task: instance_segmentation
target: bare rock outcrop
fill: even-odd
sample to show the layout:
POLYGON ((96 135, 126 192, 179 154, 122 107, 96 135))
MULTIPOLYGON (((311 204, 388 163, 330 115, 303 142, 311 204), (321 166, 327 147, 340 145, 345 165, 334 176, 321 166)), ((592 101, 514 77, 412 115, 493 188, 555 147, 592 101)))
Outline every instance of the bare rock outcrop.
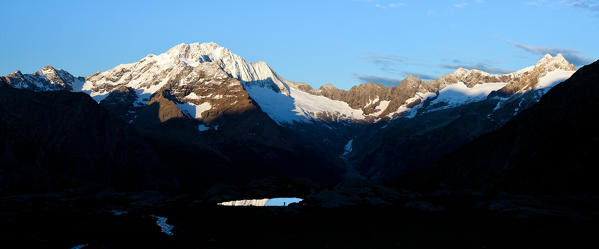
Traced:
POLYGON ((69 73, 63 70, 57 69, 49 65, 32 74, 23 74, 21 71, 17 71, 2 78, 5 83, 15 88, 27 89, 35 91, 54 91, 59 90, 76 91, 80 91, 84 80, 82 77, 75 77, 69 73))

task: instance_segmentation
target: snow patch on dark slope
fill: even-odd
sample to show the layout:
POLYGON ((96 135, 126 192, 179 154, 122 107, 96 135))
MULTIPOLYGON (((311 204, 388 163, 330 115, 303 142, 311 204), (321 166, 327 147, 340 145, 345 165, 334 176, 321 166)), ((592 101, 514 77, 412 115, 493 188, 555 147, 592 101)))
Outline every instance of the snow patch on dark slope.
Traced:
POLYGON ((422 81, 412 76, 408 77, 400 86, 392 88, 371 84, 359 85, 348 92, 329 86, 324 86, 317 90, 311 89, 308 85, 289 81, 280 76, 265 62, 248 62, 240 56, 215 43, 194 43, 190 44, 180 44, 159 55, 151 54, 134 63, 122 64, 110 70, 93 74, 83 79, 74 77, 63 70, 57 70, 48 66, 32 75, 24 75, 18 72, 5 77, 9 85, 36 90, 55 90, 64 89, 89 93, 96 101, 101 102, 110 92, 123 87, 133 88, 142 100, 138 104, 145 104, 153 93, 171 88, 181 110, 194 118, 202 120, 204 112, 221 113, 243 100, 230 96, 239 96, 239 91, 244 91, 276 122, 281 125, 291 125, 298 122, 310 123, 323 121, 328 122, 374 122, 400 117, 412 118, 420 114, 454 107, 484 100, 494 91, 519 92, 542 89, 546 91, 558 82, 568 78, 576 69, 560 55, 554 56, 546 55, 535 65, 509 74, 497 75, 475 70, 468 70, 461 68, 434 81, 422 81), (215 106, 215 102, 226 102, 230 105, 215 106), (243 90, 235 88, 236 84, 243 86, 243 90), (231 78, 236 79, 239 83, 227 80, 231 78))
MULTIPOLYGON (((282 150, 297 151, 294 146, 304 143, 316 150, 323 156, 340 164, 339 154, 346 164, 351 160, 351 164, 370 177, 393 174, 379 167, 385 165, 398 169, 412 168, 402 160, 408 159, 424 167, 428 162, 485 132, 492 131, 513 117, 515 111, 520 112, 538 101, 549 89, 570 76, 577 69, 560 55, 553 57, 547 54, 535 65, 512 73, 499 75, 461 68, 432 81, 423 81, 411 76, 395 87, 385 87, 379 84, 369 83, 356 86, 348 91, 340 90, 328 84, 316 90, 305 84, 288 81, 279 75, 265 62, 250 63, 229 50, 213 43, 178 45, 159 55, 148 55, 137 62, 119 65, 108 71, 96 73, 86 77, 82 89, 105 107, 112 103, 111 110, 132 126, 164 138, 177 132, 177 139, 183 141, 194 140, 198 134, 230 147, 233 140, 282 150), (161 122, 176 120, 186 123, 192 136, 173 128, 167 134, 158 124, 148 125, 148 117, 159 114, 161 122), (417 151, 423 143, 434 144, 433 155, 424 155, 417 151), (116 94, 126 88, 128 94, 116 94), (129 101, 129 93, 136 99, 129 101), (349 139, 350 150, 346 148, 349 139)), ((39 91, 62 89, 77 91, 82 79, 73 77, 64 71, 47 67, 28 77, 18 72, 2 78, 3 84, 39 91)))
POLYGON ((152 215, 150 216, 155 219, 156 219, 156 225, 161 228, 161 232, 169 236, 174 236, 174 234, 172 231, 174 228, 174 226, 167 223, 168 218, 160 216, 152 215))
POLYGON ((15 88, 26 89, 34 91, 51 91, 64 90, 77 92, 81 91, 85 80, 83 77, 75 77, 66 71, 60 69, 56 69, 49 65, 32 74, 24 74, 19 71, 17 71, 4 77, 7 84, 15 88))
POLYGON ((599 171, 596 165, 596 150, 599 146, 599 136, 597 132, 596 119, 599 113, 599 60, 591 64, 583 67, 566 81, 554 87, 543 96, 539 102, 528 109, 520 112, 504 126, 495 131, 477 138, 442 160, 433 168, 421 170, 405 176, 401 181, 409 184, 420 185, 430 183, 440 185, 473 188, 489 191, 525 193, 564 194, 571 196, 575 194, 596 194, 599 188, 596 178, 599 171))
POLYGON ((352 147, 353 139, 350 139, 346 144, 344 147, 344 153, 340 156, 345 156, 352 152, 352 147))
POLYGON ((361 154, 355 154, 351 159, 361 173, 371 178, 391 179, 416 169, 429 167, 437 160, 443 156, 454 151, 464 144, 481 135, 493 131, 502 126, 516 115, 539 101, 540 97, 552 87, 560 83, 574 72, 574 66, 570 64, 560 55, 553 57, 546 55, 536 65, 513 73, 519 76, 506 84, 500 89, 480 98, 480 100, 449 107, 445 105, 452 101, 438 101, 439 98, 446 99, 441 92, 438 96, 431 96, 419 105, 417 115, 397 118, 389 122, 384 129, 375 129, 365 133, 356 139, 359 143, 353 145, 354 149, 360 150, 361 154))

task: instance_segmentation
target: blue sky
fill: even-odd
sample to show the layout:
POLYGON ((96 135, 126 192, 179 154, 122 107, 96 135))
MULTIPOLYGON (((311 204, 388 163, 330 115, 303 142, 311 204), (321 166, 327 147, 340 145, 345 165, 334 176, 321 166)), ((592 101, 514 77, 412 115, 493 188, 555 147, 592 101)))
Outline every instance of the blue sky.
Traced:
POLYGON ((513 71, 535 63, 545 53, 563 52, 569 60, 578 66, 599 59, 599 0, 526 0, 522 1, 498 0, 442 0, 437 1, 399 0, 395 1, 379 0, 260 1, 256 0, 164 1, 24 1, 1 1, 3 13, 0 17, 0 75, 5 75, 18 69, 26 73, 33 72, 48 64, 64 69, 78 76, 83 76, 112 68, 119 64, 137 61, 150 53, 159 54, 180 43, 205 42, 213 41, 232 50, 249 61, 265 61, 281 75, 289 80, 307 83, 315 87, 328 83, 346 89, 369 80, 391 85, 411 74, 427 79, 440 76, 458 67, 475 68, 497 73, 513 71))

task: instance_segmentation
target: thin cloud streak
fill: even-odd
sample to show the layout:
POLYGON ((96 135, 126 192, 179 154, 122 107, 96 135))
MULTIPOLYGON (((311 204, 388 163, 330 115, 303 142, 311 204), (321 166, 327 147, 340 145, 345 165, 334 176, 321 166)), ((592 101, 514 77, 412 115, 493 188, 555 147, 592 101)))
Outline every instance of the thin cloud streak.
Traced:
MULTIPOLYGON (((375 83, 379 83, 385 86, 391 87, 399 85, 404 80, 395 78, 387 77, 372 75, 362 75, 354 73, 353 76, 357 79, 362 83, 372 82, 375 83)), ((433 80, 439 77, 436 76, 422 73, 405 71, 402 74, 406 77, 410 75, 425 81, 433 80)))
POLYGON ((381 9, 392 8, 396 8, 401 7, 405 5, 404 3, 389 3, 391 4, 383 5, 379 4, 375 4, 375 7, 381 9))
POLYGON ((545 4, 546 0, 536 0, 538 1, 533 1, 525 2, 526 5, 533 6, 540 6, 544 4, 545 4))
POLYGON ((565 3, 569 6, 574 7, 591 10, 592 11, 599 11, 599 1, 566 1, 565 3))
POLYGON ((531 46, 516 42, 507 40, 507 43, 511 45, 522 49, 528 52, 541 55, 550 54, 554 56, 560 53, 571 63, 577 66, 586 65, 592 63, 594 60, 588 57, 581 55, 579 50, 570 49, 566 48, 559 48, 539 47, 531 46))
POLYGON ((391 8, 395 8, 400 7, 406 5, 403 3, 390 3, 388 6, 391 8))
POLYGON ((599 12, 599 1, 595 0, 562 0, 558 2, 554 2, 552 3, 545 0, 537 0, 533 1, 529 1, 524 3, 526 5, 531 6, 542 7, 540 6, 560 5, 564 5, 568 7, 572 7, 590 10, 591 11, 595 11, 599 12))
POLYGON ((448 69, 455 69, 462 68, 470 70, 474 69, 490 73, 499 74, 504 74, 509 73, 514 71, 512 70, 504 69, 487 65, 487 64, 480 62, 475 63, 471 64, 462 63, 455 59, 453 64, 444 64, 440 65, 440 67, 448 69))
POLYGON ((379 83, 385 86, 395 86, 401 84, 402 80, 398 79, 371 75, 363 75, 355 74, 354 72, 354 77, 363 83, 371 82, 375 83, 379 83))
POLYGON ((467 69, 474 69, 497 74, 503 74, 513 72, 513 70, 505 69, 494 66, 484 62, 478 62, 470 63, 461 61, 456 59, 452 60, 452 63, 444 64, 438 65, 440 64, 427 63, 417 59, 404 56, 396 55, 373 54, 369 54, 362 57, 366 61, 379 67, 380 70, 386 73, 407 76, 411 74, 418 78, 425 80, 432 80, 438 78, 437 76, 429 74, 407 71, 400 69, 407 65, 413 65, 429 67, 435 67, 447 69, 456 69, 461 67, 467 69), (415 61, 421 61, 419 62, 413 62, 415 61))
POLYGON ((425 62, 421 59, 392 54, 378 54, 370 53, 366 55, 360 57, 367 62, 375 65, 382 71, 388 73, 402 75, 405 73, 399 68, 406 65, 419 66, 430 66, 430 64, 425 62))
POLYGON ((402 71, 398 71, 399 66, 405 64, 409 64, 410 58, 403 56, 393 55, 369 54, 361 57, 368 62, 378 66, 380 70, 389 73, 399 74, 402 71))
POLYGON ((405 3, 401 2, 383 3, 375 3, 378 1, 372 0, 352 0, 355 2, 359 2, 371 4, 376 8, 380 9, 395 8, 401 7, 405 6, 405 3))

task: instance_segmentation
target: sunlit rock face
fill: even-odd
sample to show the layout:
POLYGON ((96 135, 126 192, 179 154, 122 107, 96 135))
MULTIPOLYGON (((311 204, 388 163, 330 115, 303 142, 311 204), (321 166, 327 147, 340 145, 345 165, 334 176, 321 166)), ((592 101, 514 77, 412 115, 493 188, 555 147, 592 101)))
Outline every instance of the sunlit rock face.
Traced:
POLYGON ((99 102, 112 92, 128 87, 140 96, 138 104, 145 104, 150 100, 149 96, 158 92, 168 91, 184 115, 209 123, 224 115, 238 114, 258 107, 279 125, 290 125, 315 121, 336 122, 370 123, 402 117, 410 118, 433 111, 455 107, 470 103, 483 101, 489 96, 499 96, 503 98, 552 85, 543 83, 543 78, 550 83, 565 80, 577 69, 560 54, 556 56, 546 55, 535 65, 508 74, 493 74, 477 70, 459 69, 434 80, 426 81, 410 76, 394 87, 386 87, 380 84, 368 83, 355 86, 346 91, 327 84, 316 90, 306 84, 289 81, 280 76, 265 62, 250 62, 215 43, 194 43, 178 45, 159 55, 149 55, 136 62, 119 65, 112 69, 82 78, 76 78, 64 71, 55 69, 49 66, 31 75, 24 75, 19 72, 6 76, 4 80, 14 87, 38 90, 83 90, 99 102))
POLYGON ((34 91, 55 91, 59 90, 80 91, 85 80, 83 77, 75 77, 66 71, 65 70, 57 69, 49 65, 32 74, 23 74, 21 71, 17 71, 4 77, 0 77, 7 84, 15 88, 26 89, 34 91))
MULTIPOLYGON (((538 102, 547 91, 573 74, 576 68, 561 55, 546 55, 535 65, 508 74, 491 74, 483 71, 460 68, 437 79, 425 81, 410 75, 397 86, 389 87, 374 83, 365 83, 344 91, 328 84, 314 90, 309 85, 285 80, 264 62, 251 63, 227 49, 214 43, 178 44, 160 55, 149 55, 136 62, 119 65, 112 69, 85 77, 76 78, 64 71, 48 66, 30 76, 19 72, 0 78, 0 85, 39 91, 61 90, 82 91, 88 94, 106 110, 123 120, 143 136, 151 139, 161 146, 159 151, 167 151, 177 156, 163 156, 165 162, 174 165, 188 165, 179 161, 196 161, 200 158, 216 158, 213 171, 229 175, 222 165, 234 165, 240 167, 229 171, 248 178, 268 176, 308 178, 321 182, 333 183, 342 178, 391 179, 415 169, 428 167, 437 160, 478 136, 490 132, 503 125, 519 113, 538 102), (173 141, 190 146, 188 154, 170 150, 173 141), (199 157, 197 150, 220 155, 216 157, 199 157)), ((243 200, 221 205, 240 206, 246 205, 263 206, 269 201, 243 200)))

